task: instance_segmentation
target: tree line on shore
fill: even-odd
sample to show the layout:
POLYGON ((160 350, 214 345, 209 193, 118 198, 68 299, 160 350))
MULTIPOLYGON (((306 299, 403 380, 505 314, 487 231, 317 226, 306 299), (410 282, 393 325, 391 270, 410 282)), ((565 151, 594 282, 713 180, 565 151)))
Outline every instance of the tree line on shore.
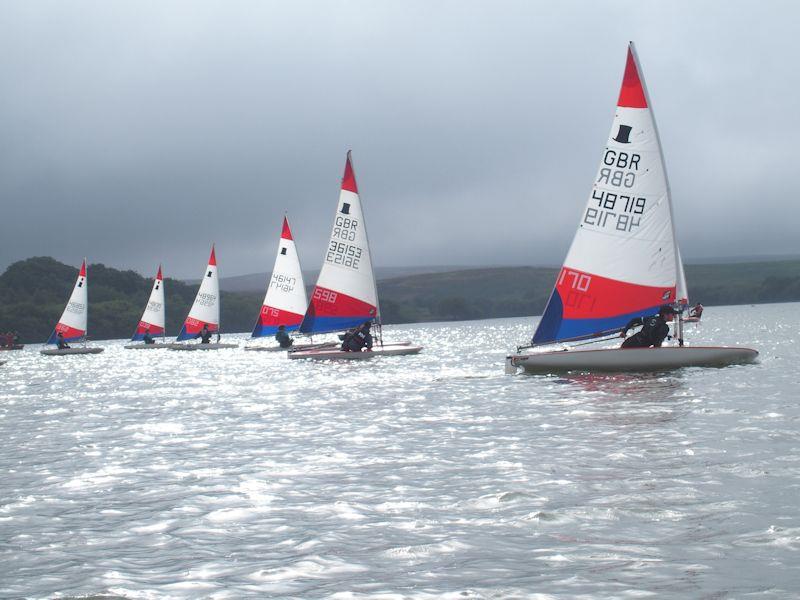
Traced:
MULTIPOLYGON (((544 309, 558 269, 545 267, 497 267, 422 274, 379 280, 378 285, 383 323, 398 323, 462 320, 537 315, 544 309)), ((13 263, 0 277, 0 332, 18 331, 24 342, 43 342, 50 334, 63 309, 77 275, 75 267, 63 264, 50 257, 36 257, 13 263)), ((686 270, 691 301, 701 301, 705 306, 800 301, 800 260, 696 265, 687 265, 686 270)), ((119 270, 99 264, 89 266, 89 336, 94 339, 128 338, 135 329, 150 292, 152 281, 131 270, 119 270)), ((252 330, 265 292, 223 292, 221 296, 221 317, 223 332, 247 332, 252 330)), ((180 328, 196 293, 196 286, 167 277, 165 284, 168 334, 174 336, 180 328)))

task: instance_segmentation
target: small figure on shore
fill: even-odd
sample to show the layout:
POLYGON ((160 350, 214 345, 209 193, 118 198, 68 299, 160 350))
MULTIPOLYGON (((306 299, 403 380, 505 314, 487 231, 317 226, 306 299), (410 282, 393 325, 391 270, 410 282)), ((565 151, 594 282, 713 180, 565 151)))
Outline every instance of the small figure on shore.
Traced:
POLYGON ((209 329, 207 324, 204 324, 203 327, 196 337, 201 337, 201 344, 209 344, 212 335, 209 329))
POLYGON ((629 321, 621 332, 620 337, 625 338, 629 329, 641 325, 642 329, 623 342, 621 348, 638 348, 661 347, 662 343, 669 335, 669 327, 666 322, 670 320, 672 315, 678 314, 677 311, 668 305, 662 305, 657 314, 643 318, 639 317, 634 318, 629 321))
POLYGON ((701 318, 704 308, 701 303, 697 302, 693 308, 689 312, 689 317, 695 317, 699 320, 701 318))
POLYGON ((361 352, 365 347, 368 352, 372 349, 373 339, 370 332, 371 322, 367 320, 365 323, 345 333, 343 339, 341 350, 351 352, 361 352))
POLYGON ((280 348, 290 348, 293 344, 293 340, 288 334, 284 325, 279 325, 276 333, 274 338, 278 341, 280 348))
POLYGON ((60 350, 67 349, 71 348, 70 347, 67 343, 62 332, 57 333, 57 348, 60 350))

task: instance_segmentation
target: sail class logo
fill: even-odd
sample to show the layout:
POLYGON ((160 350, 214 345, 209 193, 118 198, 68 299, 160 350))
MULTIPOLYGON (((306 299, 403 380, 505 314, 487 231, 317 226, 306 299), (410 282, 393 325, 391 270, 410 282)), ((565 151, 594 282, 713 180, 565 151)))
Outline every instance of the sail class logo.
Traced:
POLYGON ((340 209, 341 214, 348 215, 350 214, 350 204, 348 203, 343 203, 341 210, 340 209))
POLYGON ((629 137, 632 130, 631 126, 620 124, 616 137, 612 138, 615 141, 622 144, 629 144, 630 142, 629 137))

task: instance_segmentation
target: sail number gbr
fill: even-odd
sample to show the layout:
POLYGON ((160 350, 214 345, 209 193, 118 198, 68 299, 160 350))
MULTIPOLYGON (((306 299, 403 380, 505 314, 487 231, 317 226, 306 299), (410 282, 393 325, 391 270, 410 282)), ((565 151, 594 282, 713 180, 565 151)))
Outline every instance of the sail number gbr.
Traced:
POLYGON ((340 215, 337 215, 335 221, 331 240, 326 254, 325 261, 330 264, 339 265, 355 269, 359 268, 360 259, 362 258, 362 248, 346 242, 351 242, 355 241, 358 227, 358 220, 340 215))
POLYGON ((623 232, 630 232, 641 225, 641 215, 645 212, 646 198, 618 194, 595 189, 592 193, 592 199, 597 201, 596 206, 588 206, 583 220, 585 224, 603 228, 609 228, 623 232))

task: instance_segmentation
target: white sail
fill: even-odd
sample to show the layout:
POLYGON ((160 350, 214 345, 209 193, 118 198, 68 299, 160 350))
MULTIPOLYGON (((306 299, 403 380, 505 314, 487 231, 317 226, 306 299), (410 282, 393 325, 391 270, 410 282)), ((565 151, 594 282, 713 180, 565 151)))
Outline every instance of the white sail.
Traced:
POLYGON ((260 337, 274 335, 281 324, 288 330, 298 329, 308 304, 299 258, 287 218, 284 217, 281 236, 275 261, 259 317, 252 333, 252 337, 260 337))
POLYGON ((145 334, 148 333, 152 336, 165 335, 165 300, 162 271, 161 266, 159 266, 156 277, 155 277, 148 302, 135 332, 131 340, 138 341, 143 339, 145 334))
POLYGON ((350 156, 348 152, 337 209, 328 246, 320 273, 300 329, 304 333, 318 333, 344 330, 361 324, 366 321, 379 320, 378 299, 363 211, 350 156))
POLYGON ((675 303, 679 277, 680 256, 675 241, 669 188, 657 128, 632 44, 629 49, 623 82, 611 130, 591 192, 555 287, 533 339, 534 344, 589 338, 622 329, 631 318, 655 313, 660 305, 675 303))
POLYGON ((176 339, 180 341, 196 338, 205 325, 212 332, 219 330, 220 320, 220 300, 219 285, 214 247, 212 246, 210 258, 199 288, 197 295, 181 330, 176 339))
POLYGON ((58 335, 62 334, 64 341, 74 341, 86 337, 88 314, 87 272, 86 259, 84 259, 68 302, 55 328, 47 342, 49 344, 57 343, 59 339, 58 335))

